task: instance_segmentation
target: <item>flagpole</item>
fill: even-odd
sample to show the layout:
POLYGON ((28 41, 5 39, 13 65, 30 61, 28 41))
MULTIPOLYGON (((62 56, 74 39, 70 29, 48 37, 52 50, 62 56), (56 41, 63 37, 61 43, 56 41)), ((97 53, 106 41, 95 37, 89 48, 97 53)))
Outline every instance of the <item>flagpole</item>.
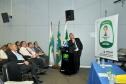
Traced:
POLYGON ((63 42, 63 46, 64 46, 66 42, 65 38, 66 36, 67 26, 68 22, 66 21, 65 20, 64 32, 63 42))
POLYGON ((55 62, 54 59, 54 38, 52 30, 52 21, 51 23, 49 33, 49 61, 50 63, 49 64, 53 66, 55 62))
POLYGON ((51 29, 52 21, 49 28, 49 48, 48 52, 49 60, 49 65, 51 65, 50 60, 50 53, 51 55, 50 48, 52 47, 50 47, 51 35, 51 29))
POLYGON ((60 20, 59 20, 58 24, 58 28, 57 31, 58 29, 57 34, 57 40, 56 53, 55 65, 51 68, 56 69, 60 69, 59 63, 60 57, 60 52, 58 51, 60 51, 59 47, 61 47, 61 40, 60 36, 61 38, 60 31, 60 20), (59 43, 59 41, 60 41, 60 42, 59 43))
MULTIPOLYGON (((68 21, 65 22, 65 27, 64 34, 66 33, 68 21)), ((64 36, 65 39, 65 35, 64 36)))

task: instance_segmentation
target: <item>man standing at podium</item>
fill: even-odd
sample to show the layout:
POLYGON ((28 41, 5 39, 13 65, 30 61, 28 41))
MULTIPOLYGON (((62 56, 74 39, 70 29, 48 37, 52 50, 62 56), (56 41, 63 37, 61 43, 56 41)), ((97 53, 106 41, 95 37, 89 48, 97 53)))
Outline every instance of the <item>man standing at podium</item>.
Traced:
POLYGON ((73 59, 74 63, 73 61, 74 64, 74 66, 73 64, 75 72, 78 72, 80 67, 80 58, 83 47, 83 46, 79 38, 75 38, 73 33, 71 33, 69 34, 70 40, 68 42, 69 49, 69 53, 70 53, 72 57, 73 55, 73 59))

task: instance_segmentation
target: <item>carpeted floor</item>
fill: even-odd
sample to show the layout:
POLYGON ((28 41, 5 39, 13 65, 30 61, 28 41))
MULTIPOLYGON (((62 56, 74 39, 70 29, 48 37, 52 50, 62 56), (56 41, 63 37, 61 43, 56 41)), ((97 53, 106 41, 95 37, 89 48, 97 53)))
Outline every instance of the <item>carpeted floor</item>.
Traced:
POLYGON ((43 80, 45 82, 42 84, 87 84, 88 75, 89 71, 89 69, 80 69, 79 73, 75 74, 76 75, 72 75, 70 76, 61 74, 58 70, 54 69, 49 69, 45 75, 40 75, 40 80, 43 80))

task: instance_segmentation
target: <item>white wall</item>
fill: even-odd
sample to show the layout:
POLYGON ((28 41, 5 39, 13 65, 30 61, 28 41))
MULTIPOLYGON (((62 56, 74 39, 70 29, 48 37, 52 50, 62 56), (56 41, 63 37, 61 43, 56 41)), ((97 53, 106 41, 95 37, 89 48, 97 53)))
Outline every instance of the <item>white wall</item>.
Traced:
MULTIPOLYGON (((11 23, 4 23, 2 22, 2 18, 0 18, 0 34, 0 38, 4 39, 0 42, 2 44, 9 42, 15 42, 17 40, 21 41, 22 40, 33 41, 37 40, 44 50, 47 52, 48 46, 48 15, 48 0, 12 0, 13 1, 13 5, 12 9, 13 13, 12 12, 13 19, 9 22, 11 23)), ((0 12, 9 12, 7 13, 11 14, 10 7, 10 2, 11 0, 0 0, 0 12)))
POLYGON ((113 4, 113 1, 116 1, 114 0, 102 0, 102 8, 101 6, 102 10, 102 16, 104 16, 104 10, 107 10, 108 11, 107 16, 114 15, 115 14, 119 14, 119 20, 118 35, 118 48, 126 48, 126 43, 125 45, 126 41, 126 36, 125 38, 126 34, 126 17, 125 19, 126 15, 126 4, 124 4, 123 8, 121 3, 113 4))
MULTIPOLYGON (((2 22, 2 18, 0 16, 0 43, 1 45, 9 42, 14 42, 18 40, 20 41, 23 40, 29 41, 33 41, 37 40, 42 48, 44 49, 47 54, 48 50, 48 41, 49 25, 52 20, 53 24, 53 29, 55 36, 55 40, 56 38, 57 30, 57 26, 59 19, 61 23, 61 27, 62 35, 64 31, 65 15, 65 10, 68 9, 74 9, 75 11, 75 21, 69 22, 68 26, 68 30, 69 32, 73 32, 75 35, 75 36, 80 38, 84 46, 84 47, 81 58, 81 65, 84 66, 89 66, 91 62, 94 58, 94 38, 90 36, 94 31, 95 30, 94 25, 95 20, 99 18, 104 16, 104 10, 107 9, 108 11, 108 16, 111 15, 118 13, 120 14, 119 18, 120 23, 119 28, 119 36, 119 40, 123 40, 124 41, 119 41, 119 47, 126 47, 125 42, 126 44, 125 33, 126 35, 125 31, 126 23, 125 25, 126 20, 124 17, 125 14, 126 16, 126 10, 125 12, 126 7, 125 5, 123 9, 121 6, 122 5, 113 5, 112 0, 12 0, 13 3, 12 11, 13 18, 10 23, 6 23, 8 24, 2 22), (107 7, 106 5, 107 3, 107 7)), ((10 6, 10 2, 11 0, 0 0, 0 13, 3 12, 8 12, 10 15, 11 13, 10 6)))

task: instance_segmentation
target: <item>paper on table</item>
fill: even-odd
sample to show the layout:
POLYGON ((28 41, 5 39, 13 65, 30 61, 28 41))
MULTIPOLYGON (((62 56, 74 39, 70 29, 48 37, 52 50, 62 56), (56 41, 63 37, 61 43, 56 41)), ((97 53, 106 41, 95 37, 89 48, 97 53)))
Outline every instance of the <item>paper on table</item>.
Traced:
POLYGON ((108 64, 103 64, 105 65, 101 64, 100 66, 108 67, 112 67, 112 65, 108 64))
POLYGON ((98 73, 98 76, 101 77, 108 77, 107 73, 98 73))

